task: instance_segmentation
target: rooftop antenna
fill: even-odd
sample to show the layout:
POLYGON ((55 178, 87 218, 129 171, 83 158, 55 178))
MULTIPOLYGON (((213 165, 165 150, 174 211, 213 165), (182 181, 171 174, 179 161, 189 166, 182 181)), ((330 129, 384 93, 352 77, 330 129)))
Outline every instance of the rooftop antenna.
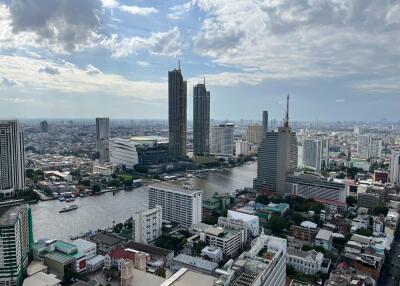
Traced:
POLYGON ((205 87, 205 77, 203 78, 204 84, 205 87))
POLYGON ((178 69, 181 70, 180 65, 180 60, 178 60, 178 69))
POLYGON ((288 93, 287 98, 287 100, 286 113, 284 121, 284 127, 289 127, 289 97, 290 97, 288 93))

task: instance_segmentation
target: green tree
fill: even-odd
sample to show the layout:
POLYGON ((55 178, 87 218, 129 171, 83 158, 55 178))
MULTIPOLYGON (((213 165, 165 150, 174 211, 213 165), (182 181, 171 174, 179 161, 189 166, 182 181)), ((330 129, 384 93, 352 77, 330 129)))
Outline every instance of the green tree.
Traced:
POLYGON ((96 185, 93 185, 92 190, 93 192, 98 193, 102 190, 101 189, 99 185, 98 184, 94 184, 96 185))
POLYGON ((272 216, 267 223, 267 228, 269 228, 273 234, 280 235, 283 231, 287 226, 287 221, 283 218, 279 216, 272 216))
POLYGON ((356 234, 359 234, 360 235, 369 237, 373 235, 373 231, 370 229, 364 228, 360 228, 362 229, 357 229, 356 234))
POLYGON ((263 205, 268 205, 270 202, 269 197, 266 195, 258 195, 255 200, 258 203, 265 204, 263 205))
POLYGON ((380 206, 376 206, 373 210, 373 214, 376 215, 384 215, 386 217, 388 213, 389 210, 388 207, 387 207, 383 205, 378 205, 380 206))

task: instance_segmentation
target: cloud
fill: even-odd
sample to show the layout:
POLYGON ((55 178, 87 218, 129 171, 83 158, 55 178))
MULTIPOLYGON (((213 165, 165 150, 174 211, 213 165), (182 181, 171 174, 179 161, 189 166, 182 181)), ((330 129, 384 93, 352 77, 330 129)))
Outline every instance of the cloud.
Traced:
POLYGON ((341 98, 340 99, 336 99, 336 101, 334 102, 339 103, 344 103, 345 101, 345 99, 341 98))
POLYGON ((50 91, 53 93, 64 93, 85 95, 96 94, 102 94, 128 97, 135 100, 146 101, 165 99, 167 92, 167 82, 161 82, 141 81, 129 80, 122 76, 117 74, 108 74, 100 72, 93 72, 95 68, 89 65, 84 69, 68 62, 59 62, 16 56, 0 56, 0 74, 7 74, 8 81, 13 81, 24 87, 24 90, 29 90, 32 94, 38 91, 50 91), (59 72, 55 76, 51 73, 38 71, 38 66, 44 67, 47 71, 48 67, 59 72))
POLYGON ((94 75, 101 74, 101 71, 92 65, 90 64, 88 65, 87 65, 86 69, 86 73, 89 75, 94 75))
POLYGON ((153 7, 146 7, 132 6, 122 5, 118 8, 123 11, 131 14, 136 15, 146 16, 153 13, 158 13, 158 9, 157 9, 153 7))
POLYGON ((1 77, 0 75, 0 87, 11 87, 18 86, 18 82, 14 80, 7 79, 6 77, 1 77))
POLYGON ((131 54, 136 54, 140 50, 144 49, 155 55, 170 56, 177 56, 181 54, 183 46, 184 46, 182 41, 180 32, 177 26, 166 32, 162 32, 152 33, 148 38, 135 36, 136 37, 128 37, 120 39, 119 35, 113 34, 110 38, 104 39, 102 43, 105 47, 109 48, 112 52, 114 57, 119 58, 123 58, 128 56, 131 54))
POLYGON ((45 67, 41 67, 38 71, 41 73, 46 73, 50 75, 55 75, 60 74, 60 71, 58 70, 59 69, 53 66, 47 65, 45 67))
POLYGON ((204 12, 200 30, 193 36, 193 47, 195 52, 211 59, 216 64, 240 69, 239 73, 260 74, 266 79, 301 79, 339 77, 354 75, 367 75, 390 74, 397 71, 400 61, 400 36, 398 32, 400 28, 400 6, 389 0, 376 1, 370 0, 306 1, 276 0, 238 0, 234 1, 226 0, 193 0, 190 4, 204 12))
POLYGON ((117 8, 119 6, 119 2, 115 0, 101 0, 102 4, 104 8, 108 8, 110 9, 117 8))
POLYGON ((357 82, 352 85, 353 89, 360 91, 364 93, 377 94, 400 94, 400 77, 395 77, 391 76, 393 77, 379 78, 375 79, 363 80, 357 82))
POLYGON ((184 15, 189 12, 192 7, 192 2, 190 1, 186 3, 181 5, 175 5, 177 6, 170 7, 170 13, 168 13, 167 17, 173 20, 178 20, 182 18, 183 18, 184 15))
POLYGON ((139 66, 146 67, 150 66, 150 63, 143 61, 136 61, 136 62, 139 66))
MULTIPOLYGON (((1 17, 12 29, 12 33, 22 38, 19 40, 25 40, 25 44, 29 43, 33 46, 47 47, 51 50, 58 53, 67 53, 76 51, 88 46, 91 46, 98 36, 97 32, 100 27, 100 21, 102 9, 102 2, 99 0, 87 0, 83 1, 79 0, 43 0, 39 1, 33 0, 12 0, 9 8, 3 5, 1 9, 1 17)), ((8 26, 1 28, 8 33, 8 26)))

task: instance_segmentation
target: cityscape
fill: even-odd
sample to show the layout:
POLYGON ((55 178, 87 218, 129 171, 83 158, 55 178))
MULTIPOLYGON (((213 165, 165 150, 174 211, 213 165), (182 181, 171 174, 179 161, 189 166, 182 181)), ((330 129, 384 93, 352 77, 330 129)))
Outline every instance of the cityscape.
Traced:
MULTIPOLYGON (((266 28, 258 22, 260 13, 266 13, 270 36, 279 50, 278 37, 293 41, 287 34, 293 25, 336 25, 340 31, 324 31, 339 36, 344 26, 360 34, 370 28, 372 15, 383 47, 387 36, 398 44, 398 37, 391 34, 391 29, 400 27, 400 3, 388 1, 379 5, 352 0, 347 3, 308 1, 296 5, 285 1, 191 1, 170 6, 157 2, 101 0, 80 1, 60 0, 43 5, 33 0, 0 1, 0 50, 0 286, 317 286, 400 286, 400 120, 398 112, 398 85, 392 83, 378 92, 379 96, 395 98, 388 104, 384 100, 359 102, 365 111, 355 110, 353 97, 337 98, 325 93, 337 106, 315 98, 305 97, 293 87, 323 93, 321 86, 308 83, 327 80, 309 70, 327 64, 330 68, 317 70, 333 80, 329 88, 344 91, 344 85, 355 78, 377 80, 351 61, 339 68, 330 56, 330 51, 343 52, 340 42, 353 41, 348 38, 338 38, 339 43, 325 54, 329 59, 320 62, 314 44, 307 47, 316 55, 313 61, 302 54, 305 78, 297 78, 297 62, 292 64, 293 72, 282 66, 304 47, 300 42, 293 55, 276 51, 276 58, 263 54, 259 59, 259 49, 271 47, 253 37, 251 47, 229 46, 235 37, 248 40, 248 34, 241 30, 246 20, 254 34, 266 28), (262 85, 255 87, 269 78, 263 74, 275 74, 277 78, 269 84, 289 87, 285 80, 296 82, 283 93, 274 91, 275 105, 262 100, 238 100, 235 92, 229 97, 229 87, 249 98, 251 93, 264 93, 262 85), (36 62, 50 56, 52 65, 37 66, 35 84, 25 81, 29 64, 19 66, 12 61, 22 57, 36 62), (125 77, 101 71, 89 63, 83 72, 74 61, 111 60, 125 77), (150 67, 155 77, 163 73, 161 84, 148 78, 130 79, 124 62, 134 60, 145 77, 150 67), (197 50, 207 48, 200 73, 193 67, 196 55, 189 53, 189 44, 177 46, 184 36, 197 50), (237 34, 223 38, 226 27, 219 22, 237 15, 237 34), (109 29, 125 31, 121 23, 138 33, 121 39, 122 35, 104 33, 102 26, 105 20, 109 29), (158 32, 161 13, 167 28, 169 21, 183 21, 166 33, 158 32), (202 23, 199 33, 190 39, 184 26, 194 28, 197 20, 202 23), (235 65, 246 88, 236 86, 234 71, 223 69, 235 65), (351 9, 352 13, 342 24, 327 24, 351 9), (62 104, 53 109, 47 92, 53 93, 62 104), (105 59, 99 47, 111 50, 111 59, 105 59), (148 20, 152 27, 149 39, 143 35, 148 20), (227 74, 231 77, 222 89, 218 82, 227 74), (27 110, 26 95, 32 96, 32 110, 27 110), (134 25, 120 13, 139 18, 134 25), (49 89, 42 84, 45 78, 54 86, 49 89), (108 91, 119 95, 103 100, 108 91), (93 93, 99 93, 99 98, 85 99, 93 93), (127 116, 122 105, 131 110, 131 116, 127 116), (221 38, 211 44, 215 32, 221 38), (271 60, 271 67, 264 66, 264 60, 271 60), (37 106, 49 106, 47 113, 37 106), (157 96, 152 92, 165 94, 165 99, 157 96), (243 54, 254 51, 253 58, 243 54), (210 68, 221 74, 205 72, 210 68)), ((391 49, 392 63, 384 55, 377 63, 383 76, 388 71, 396 81, 400 52, 391 49)), ((359 47, 366 45, 378 49, 375 44, 360 39, 359 47)), ((365 64, 365 52, 355 59, 365 64)), ((267 89, 263 97, 272 97, 267 89)), ((302 36, 311 37, 305 29, 302 36)))

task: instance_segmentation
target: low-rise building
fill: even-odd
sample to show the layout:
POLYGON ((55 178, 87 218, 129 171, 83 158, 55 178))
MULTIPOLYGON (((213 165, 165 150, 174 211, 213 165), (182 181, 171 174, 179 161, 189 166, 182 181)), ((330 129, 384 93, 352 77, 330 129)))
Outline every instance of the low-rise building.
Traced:
POLYGON ((323 229, 320 229, 317 234, 315 238, 315 243, 314 241, 315 246, 321 246, 326 250, 331 250, 332 246, 333 237, 331 231, 323 229))
POLYGON ((156 206, 155 208, 141 211, 137 212, 133 215, 133 240, 136 242, 144 243, 146 244, 152 242, 156 239, 161 235, 162 221, 162 210, 160 206, 156 206))
POLYGON ((258 236, 259 234, 259 217, 254 215, 247 214, 235 211, 229 210, 228 209, 227 218, 230 219, 239 220, 243 222, 246 225, 250 232, 252 236, 258 236))
POLYGON ((328 273, 330 264, 330 260, 324 259, 323 253, 317 252, 315 250, 305 251, 289 247, 287 249, 287 264, 293 267, 296 271, 301 272, 307 275, 313 275, 319 272, 328 273))
POLYGON ((173 272, 176 272, 183 268, 186 268, 196 272, 212 275, 217 268, 218 268, 218 264, 214 262, 208 261, 204 259, 183 254, 180 254, 174 258, 171 262, 170 267, 173 272))
POLYGON ((378 216, 380 217, 374 217, 373 220, 373 233, 379 235, 383 234, 385 231, 385 220, 383 216, 378 216))
POLYGON ((311 228, 293 225, 289 228, 290 237, 291 236, 299 240, 307 242, 310 244, 314 242, 315 236, 317 235, 318 231, 316 228, 311 228))
POLYGON ((104 255, 108 253, 117 247, 120 246, 125 239, 121 237, 111 233, 103 232, 99 232, 89 237, 89 241, 96 243, 98 252, 99 254, 104 255))
POLYGON ((124 245, 126 246, 124 247, 144 253, 150 256, 150 261, 157 261, 157 266, 159 263, 159 266, 163 267, 167 267, 174 256, 174 252, 171 250, 158 247, 146 244, 135 242, 130 242, 124 245))
POLYGON ((205 246, 201 251, 201 257, 202 257, 210 261, 218 263, 223 260, 223 253, 222 249, 219 248, 214 246, 205 246))

